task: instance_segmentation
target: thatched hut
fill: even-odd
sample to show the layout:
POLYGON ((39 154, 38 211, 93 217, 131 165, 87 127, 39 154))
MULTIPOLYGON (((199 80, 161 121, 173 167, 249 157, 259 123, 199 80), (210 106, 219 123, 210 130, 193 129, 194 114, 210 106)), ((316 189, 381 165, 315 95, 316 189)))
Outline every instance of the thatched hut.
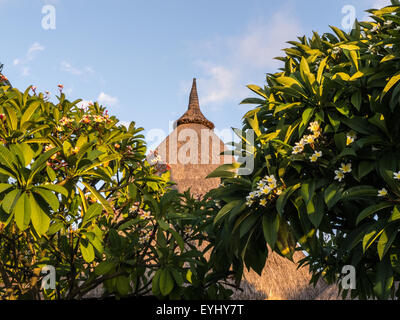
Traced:
MULTIPOLYGON (((212 189, 218 187, 220 179, 206 179, 207 175, 223 164, 232 163, 235 159, 231 156, 220 156, 221 152, 227 148, 214 132, 214 124, 205 117, 200 109, 196 80, 194 78, 190 96, 188 110, 178 119, 174 130, 160 145, 157 150, 162 159, 171 166, 171 179, 177 183, 177 189, 182 192, 190 189, 193 195, 203 195, 212 189)), ((296 264, 275 253, 270 253, 261 277, 253 271, 245 272, 242 287, 243 291, 237 291, 234 295, 234 299, 250 300, 271 299, 294 300, 312 300, 318 297, 323 300, 325 291, 330 288, 330 293, 325 298, 330 299, 335 296, 332 292, 337 292, 335 287, 328 287, 322 280, 315 288, 309 284, 311 276, 306 267, 298 269, 296 264)), ((293 258, 296 262, 305 256, 298 251, 293 258)))

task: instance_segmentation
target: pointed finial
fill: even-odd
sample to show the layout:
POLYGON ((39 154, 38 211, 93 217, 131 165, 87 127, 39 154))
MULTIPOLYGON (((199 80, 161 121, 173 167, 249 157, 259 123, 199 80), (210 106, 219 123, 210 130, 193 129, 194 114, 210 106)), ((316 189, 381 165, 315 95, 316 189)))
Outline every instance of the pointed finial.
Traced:
POLYGON ((189 104, 188 109, 200 109, 199 102, 199 100, 197 90, 196 78, 193 78, 193 81, 190 96, 189 100, 189 104))

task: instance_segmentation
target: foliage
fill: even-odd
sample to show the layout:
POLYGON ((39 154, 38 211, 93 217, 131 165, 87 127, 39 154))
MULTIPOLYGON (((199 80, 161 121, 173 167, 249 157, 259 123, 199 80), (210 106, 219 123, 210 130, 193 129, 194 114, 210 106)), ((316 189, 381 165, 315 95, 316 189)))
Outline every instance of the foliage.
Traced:
POLYGON ((315 32, 311 38, 299 37, 297 41, 288 41, 293 46, 284 50, 287 56, 276 58, 285 64, 279 72, 267 75, 265 88, 252 85, 248 86, 259 97, 246 99, 241 103, 258 105, 244 116, 244 130, 254 130, 256 137, 254 144, 242 137, 235 153, 240 154, 251 151, 255 160, 255 170, 250 176, 238 176, 232 168, 220 168, 216 175, 223 176, 223 186, 214 191, 215 198, 221 200, 223 205, 214 222, 223 229, 217 243, 223 245, 224 258, 235 263, 242 262, 260 273, 268 254, 268 246, 282 255, 291 258, 295 250, 305 250, 308 254, 301 264, 308 264, 313 275, 314 284, 321 277, 332 283, 340 280, 343 265, 353 265, 356 269, 356 290, 351 290, 351 297, 385 299, 400 295, 393 283, 400 280, 399 256, 400 236, 398 232, 400 224, 400 115, 399 111, 400 85, 400 2, 392 1, 393 5, 377 10, 370 10, 372 22, 356 22, 354 29, 347 33, 332 26, 333 33, 326 33, 321 36, 315 32))
POLYGON ((204 259, 202 251, 194 243, 206 239, 206 231, 212 227, 212 217, 205 212, 201 217, 197 214, 202 202, 195 203, 188 194, 180 195, 170 189, 168 166, 160 162, 156 154, 146 157, 146 148, 139 128, 132 122, 128 128, 118 125, 117 119, 96 103, 83 108, 78 106, 79 100, 71 102, 66 99, 61 85, 57 103, 51 102, 47 94, 36 93, 36 87, 30 87, 24 92, 11 88, 8 81, 4 80, 0 90, 0 298, 5 299, 79 299, 102 285, 104 289, 104 296, 128 297, 154 293, 156 297, 173 299, 190 298, 226 298, 230 293, 219 283, 227 276, 214 273, 212 263, 204 259), (52 265, 56 272, 56 289, 41 289, 42 267, 52 265))

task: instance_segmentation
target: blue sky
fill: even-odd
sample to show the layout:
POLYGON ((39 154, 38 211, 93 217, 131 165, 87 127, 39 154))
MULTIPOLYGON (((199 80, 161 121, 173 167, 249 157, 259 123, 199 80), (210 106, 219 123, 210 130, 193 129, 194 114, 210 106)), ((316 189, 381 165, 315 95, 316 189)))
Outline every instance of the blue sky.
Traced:
MULTIPOLYGON (((313 30, 321 33, 329 31, 329 25, 341 26, 343 17, 342 8, 347 5, 355 6, 357 19, 362 20, 366 18, 364 10, 389 4, 389 0, 337 0, 333 1, 309 0, 305 1, 293 0, 272 1, 268 0, 170 0, 166 1, 156 0, 143 1, 131 0, 110 1, 96 0, 0 0, 0 27, 2 34, 0 45, 0 62, 5 64, 3 72, 15 86, 22 90, 32 84, 38 87, 38 91, 49 91, 56 95, 58 84, 63 84, 68 98, 72 100, 79 98, 89 101, 99 101, 123 122, 134 121, 148 133, 158 129, 168 133, 170 123, 186 111, 192 78, 197 77, 200 104, 204 114, 215 123, 217 131, 228 133, 230 127, 240 127, 241 118, 250 106, 238 104, 251 94, 245 85, 252 84, 263 85, 266 72, 275 72, 280 64, 272 58, 280 55, 280 50, 286 47, 285 42, 303 35, 311 35, 313 30), (55 30, 45 30, 42 26, 42 8, 46 5, 53 5, 56 13, 55 30)), ((148 137, 150 146, 157 144, 148 137)))

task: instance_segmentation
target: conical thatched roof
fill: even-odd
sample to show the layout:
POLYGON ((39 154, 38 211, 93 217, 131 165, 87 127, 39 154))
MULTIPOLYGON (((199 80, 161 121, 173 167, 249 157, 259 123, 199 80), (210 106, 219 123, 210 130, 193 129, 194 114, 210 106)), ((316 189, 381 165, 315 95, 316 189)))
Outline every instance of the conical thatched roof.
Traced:
POLYGON ((177 189, 181 192, 191 189, 192 194, 199 195, 203 195, 212 189, 218 187, 220 181, 218 178, 212 179, 206 179, 206 176, 222 164, 231 163, 235 160, 232 156, 220 155, 223 151, 227 149, 225 145, 221 140, 214 132, 214 124, 205 117, 201 111, 197 91, 196 79, 193 79, 193 83, 190 95, 188 107, 187 111, 176 121, 176 127, 172 133, 157 147, 156 151, 161 157, 171 168, 171 178, 177 185, 177 189))
MULTIPOLYGON (((234 162, 233 156, 221 156, 220 153, 225 150, 225 145, 213 132, 214 124, 206 118, 201 111, 198 97, 196 79, 194 79, 190 95, 188 110, 178 119, 176 128, 159 146, 156 150, 163 160, 171 166, 171 180, 177 183, 177 189, 181 192, 191 189, 193 195, 203 195, 220 185, 220 179, 206 179, 207 175, 223 164, 234 162)), ((319 282, 316 288, 308 284, 312 276, 306 267, 298 269, 296 264, 271 251, 261 277, 253 271, 244 273, 244 280, 242 286, 243 292, 237 290, 234 295, 234 299, 249 300, 271 299, 294 300, 311 300, 323 296, 328 287, 323 281, 319 282)), ((304 255, 298 251, 294 257, 295 262, 302 259, 304 255)), ((329 294, 332 299, 333 294, 329 294)))

